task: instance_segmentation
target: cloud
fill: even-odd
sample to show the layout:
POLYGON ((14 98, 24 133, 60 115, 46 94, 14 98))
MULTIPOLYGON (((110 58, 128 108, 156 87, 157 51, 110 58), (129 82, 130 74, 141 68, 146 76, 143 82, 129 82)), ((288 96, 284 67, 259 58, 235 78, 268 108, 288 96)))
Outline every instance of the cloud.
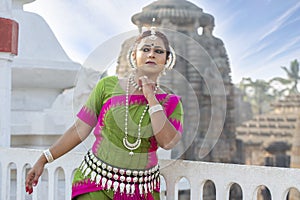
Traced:
POLYGON ((282 27, 283 24, 286 23, 286 22, 291 15, 295 13, 300 7, 300 2, 299 2, 294 6, 293 6, 288 10, 285 12, 271 23, 268 27, 271 27, 269 31, 268 31, 263 35, 260 37, 259 41, 263 40, 264 39, 282 27))
MULTIPOLYGON (((90 52, 104 41, 116 34, 126 30, 130 25, 130 17, 125 17, 124 17, 116 2, 110 1, 105 1, 101 2, 94 0, 90 0, 82 2, 78 1, 75 3, 71 1, 49 0, 45 0, 43 1, 37 1, 25 6, 25 10, 39 14, 44 18, 51 28, 60 43, 66 52, 70 57, 72 59, 82 63, 90 52)), ((132 24, 131 31, 134 27, 132 24)))
MULTIPOLYGON (((251 59, 264 51, 269 51, 276 48, 274 45, 279 43, 278 42, 282 40, 280 38, 285 36, 277 34, 278 30, 282 29, 286 26, 294 22, 297 19, 290 19, 290 16, 298 10, 300 6, 300 1, 298 3, 286 11, 280 16, 276 18, 269 24, 265 25, 262 23, 257 23, 258 26, 255 27, 255 31, 253 30, 248 30, 249 35, 241 35, 237 37, 236 33, 232 32, 233 37, 236 37, 234 45, 238 50, 239 55, 243 55, 236 58, 240 60, 251 59), (265 40, 273 34, 276 39, 271 41, 265 40)), ((264 15, 257 16, 261 18, 264 15)), ((284 44, 287 48, 288 45, 284 44)))
POLYGON ((292 49, 292 47, 300 42, 300 36, 299 36, 295 38, 293 38, 287 43, 282 46, 282 47, 278 49, 267 57, 266 58, 265 60, 268 61, 272 61, 275 57, 279 56, 284 53, 285 53, 291 49, 292 49))
MULTIPOLYGON (((254 79, 259 78, 263 78, 268 79, 273 76, 278 76, 283 73, 278 66, 284 65, 299 56, 299 50, 300 38, 297 33, 299 29, 295 29, 295 26, 288 26, 298 21, 299 17, 292 18, 291 16, 299 10, 300 2, 298 2, 292 7, 276 18, 276 17, 267 25, 258 22, 255 28, 255 31, 249 29, 249 36, 241 35, 241 32, 232 33, 235 41, 231 45, 235 50, 231 57, 233 76, 233 80, 236 81, 244 76, 249 76, 254 79), (286 37, 289 33, 290 37, 286 37)), ((262 14, 257 17, 263 18, 265 14, 262 14)))
MULTIPOLYGON (((291 59, 297 58, 295 53, 299 48, 299 38, 297 34, 298 29, 294 26, 292 30, 292 24, 300 20, 300 17, 294 15, 300 7, 300 3, 295 0, 295 4, 280 15, 274 18, 269 11, 263 9, 277 8, 275 9, 282 9, 290 3, 279 4, 274 1, 266 0, 262 3, 258 0, 245 3, 240 1, 229 1, 215 2, 208 0, 191 0, 192 3, 203 9, 203 12, 210 13, 215 17, 216 23, 214 35, 224 41, 230 61, 232 70, 233 80, 237 80, 241 77, 246 75, 259 77, 263 76, 267 77, 271 74, 278 73, 279 67, 274 70, 274 66, 280 66, 280 64, 289 63, 291 59), (287 34, 292 35, 291 33, 297 37, 286 38, 287 34), (254 11, 253 8, 257 8, 260 4, 259 11, 254 11), (272 18, 270 23, 265 21, 272 18)), ((102 43, 116 35, 122 33, 136 29, 136 26, 132 24, 131 19, 132 15, 142 11, 143 7, 155 1, 153 0, 137 0, 119 1, 115 0, 105 1, 91 0, 81 1, 41 0, 25 5, 26 9, 39 14, 46 20, 55 34, 68 55, 74 60, 83 62, 89 53, 102 43)))
POLYGON ((232 12, 230 16, 224 19, 215 19, 216 26, 215 28, 214 35, 221 35, 227 32, 228 28, 229 28, 233 27, 234 21, 235 23, 236 19, 238 19, 242 12, 243 11, 234 11, 236 12, 232 12))

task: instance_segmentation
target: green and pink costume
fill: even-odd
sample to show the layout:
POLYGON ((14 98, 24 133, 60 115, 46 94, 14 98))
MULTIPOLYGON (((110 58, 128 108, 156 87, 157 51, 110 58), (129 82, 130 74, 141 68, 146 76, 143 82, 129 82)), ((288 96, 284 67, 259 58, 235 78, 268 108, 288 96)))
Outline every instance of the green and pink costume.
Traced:
MULTIPOLYGON (((152 131, 150 115, 147 112, 142 122, 141 137, 142 141, 140 147, 133 151, 134 155, 130 157, 129 150, 124 147, 123 142, 124 135, 125 101, 126 97, 125 92, 119 84, 119 79, 115 76, 110 76, 101 79, 90 95, 88 100, 77 115, 79 119, 94 128, 94 134, 96 139, 91 149, 86 156, 82 164, 75 174, 72 187, 72 199, 80 195, 92 192, 104 193, 112 199, 119 200, 158 199, 160 190, 158 162, 157 153, 158 145, 152 131)), ((165 114, 176 130, 182 133, 183 114, 182 105, 178 96, 171 94, 156 94, 156 97, 164 109, 165 114)), ((128 140, 132 142, 136 141, 138 125, 141 115, 145 108, 147 101, 144 95, 129 95, 128 136, 128 140)))

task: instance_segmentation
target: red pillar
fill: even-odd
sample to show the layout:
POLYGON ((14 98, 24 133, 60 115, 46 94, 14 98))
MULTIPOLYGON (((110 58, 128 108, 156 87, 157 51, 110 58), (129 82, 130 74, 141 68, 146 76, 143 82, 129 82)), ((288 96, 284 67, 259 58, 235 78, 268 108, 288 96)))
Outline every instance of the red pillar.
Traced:
POLYGON ((17 55, 18 51, 18 24, 16 21, 9 19, 4 18, 0 18, 0 52, 9 53, 15 55, 17 55))
POLYGON ((13 20, 4 18, 0 18, 0 146, 5 147, 10 147, 11 129, 11 79, 12 81, 11 74, 11 65, 13 58, 18 52, 18 23, 13 20))

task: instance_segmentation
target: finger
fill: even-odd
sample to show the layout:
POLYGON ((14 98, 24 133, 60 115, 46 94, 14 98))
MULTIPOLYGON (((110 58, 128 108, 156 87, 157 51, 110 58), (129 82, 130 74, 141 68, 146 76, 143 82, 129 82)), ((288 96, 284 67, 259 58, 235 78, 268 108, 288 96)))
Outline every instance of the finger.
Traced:
POLYGON ((138 85, 141 86, 143 85, 143 82, 139 77, 138 81, 138 85))
POLYGON ((26 185, 27 186, 32 184, 33 176, 34 178, 34 173, 32 172, 28 172, 25 183, 26 185))
POLYGON ((155 85, 156 84, 152 79, 146 78, 145 79, 145 83, 148 84, 155 85))
POLYGON ((33 192, 33 188, 31 187, 26 187, 26 191, 29 195, 30 194, 33 192))
POLYGON ((38 183, 39 176, 40 175, 36 174, 33 180, 33 186, 36 186, 38 183))
POLYGON ((32 186, 31 182, 27 181, 29 182, 26 182, 25 192, 26 191, 27 193, 31 193, 30 192, 32 188, 32 186))
POLYGON ((142 85, 153 85, 156 83, 150 79, 142 77, 141 79, 142 85))
POLYGON ((150 88, 154 88, 155 87, 155 83, 151 83, 147 82, 149 83, 144 83, 143 86, 148 86, 150 88))
POLYGON ((33 188, 31 187, 26 187, 26 191, 29 195, 30 194, 33 192, 33 188))
POLYGON ((148 80, 148 77, 146 76, 143 76, 139 77, 139 79, 140 80, 144 82, 148 80))
POLYGON ((140 78, 139 76, 138 83, 141 87, 142 86, 145 84, 145 76, 141 76, 140 78))
POLYGON ((30 194, 34 193, 33 192, 33 188, 30 188, 28 192, 30 194))
POLYGON ((33 186, 29 185, 25 187, 25 191, 30 194, 31 189, 32 191, 32 187, 33 186))
POLYGON ((144 78, 143 77, 139 77, 138 81, 141 86, 144 82, 144 78))

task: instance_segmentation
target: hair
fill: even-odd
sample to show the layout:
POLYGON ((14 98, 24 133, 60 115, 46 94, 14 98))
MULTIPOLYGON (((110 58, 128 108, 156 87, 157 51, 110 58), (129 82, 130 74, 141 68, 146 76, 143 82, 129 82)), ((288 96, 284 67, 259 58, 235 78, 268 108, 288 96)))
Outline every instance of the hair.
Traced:
MULTIPOLYGON (((163 42, 165 46, 166 50, 166 57, 167 59, 170 53, 169 41, 168 40, 166 36, 166 35, 159 31, 155 31, 155 36, 156 36, 162 39, 163 42)), ((136 38, 135 42, 136 44, 140 43, 143 38, 147 37, 152 35, 150 30, 148 30, 143 32, 136 38)))

